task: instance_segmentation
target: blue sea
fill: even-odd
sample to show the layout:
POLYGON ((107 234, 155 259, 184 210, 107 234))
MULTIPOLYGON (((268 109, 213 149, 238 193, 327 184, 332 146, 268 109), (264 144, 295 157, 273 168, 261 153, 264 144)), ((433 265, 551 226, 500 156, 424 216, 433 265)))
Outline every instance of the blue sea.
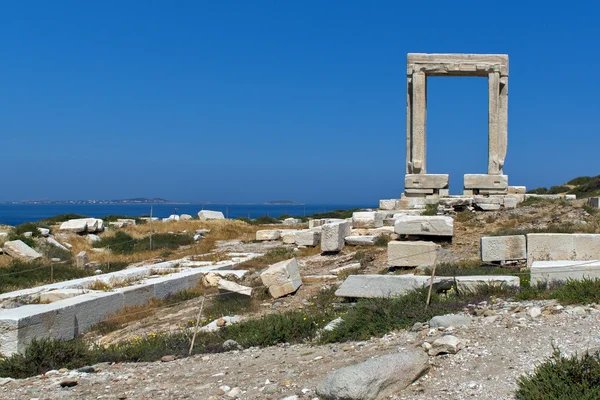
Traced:
MULTIPOLYGON (((316 213, 326 212, 339 209, 364 208, 375 208, 377 204, 323 204, 289 205, 241 204, 154 204, 152 208, 152 216, 160 218, 165 218, 172 214, 188 214, 195 216, 201 209, 220 211, 227 217, 233 219, 238 217, 257 218, 263 216, 277 217, 283 214, 287 214, 295 216, 306 216, 316 213)), ((55 215, 71 213, 92 217, 100 217, 110 215, 136 216, 149 215, 151 206, 146 204, 18 204, 0 204, 0 224, 17 225, 26 222, 38 221, 55 215)))

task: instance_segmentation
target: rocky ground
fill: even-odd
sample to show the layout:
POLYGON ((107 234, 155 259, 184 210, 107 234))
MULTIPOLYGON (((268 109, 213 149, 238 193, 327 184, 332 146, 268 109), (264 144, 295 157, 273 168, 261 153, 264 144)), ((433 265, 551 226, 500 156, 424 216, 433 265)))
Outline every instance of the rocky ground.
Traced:
POLYGON ((472 319, 470 326, 430 329, 426 326, 408 331, 393 332, 383 337, 361 342, 352 342, 329 345, 283 345, 261 349, 257 348, 172 360, 167 357, 163 362, 130 364, 96 365, 84 372, 74 371, 51 371, 44 375, 21 380, 1 379, 0 398, 13 399, 95 398, 102 399, 149 399, 158 398, 181 399, 312 399, 317 398, 316 387, 330 371, 358 363, 377 356, 397 352, 407 348, 424 347, 443 335, 452 335, 460 339, 462 349, 456 353, 429 357, 430 371, 406 389, 391 398, 400 399, 513 399, 517 377, 532 370, 535 365, 551 355, 553 344, 569 355, 599 346, 600 306, 563 307, 554 302, 507 303, 499 301, 494 304, 482 304, 468 311, 472 319), (60 383, 74 386, 62 388, 60 383))

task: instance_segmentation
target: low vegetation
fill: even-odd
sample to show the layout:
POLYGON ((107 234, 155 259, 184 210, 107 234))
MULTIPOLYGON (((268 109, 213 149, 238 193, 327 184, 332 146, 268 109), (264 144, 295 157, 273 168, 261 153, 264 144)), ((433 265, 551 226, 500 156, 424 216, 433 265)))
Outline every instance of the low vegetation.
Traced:
POLYGON ((592 177, 588 176, 577 177, 571 180, 564 185, 553 186, 550 188, 541 187, 530 190, 526 193, 539 194, 575 194, 579 198, 595 197, 600 195, 600 175, 592 177))
MULTIPOLYGON (((109 247, 112 252, 118 254, 131 254, 135 252, 150 250, 150 236, 137 239, 123 231, 118 231, 112 236, 106 236, 92 245, 97 248, 109 247)), ((152 250, 178 249, 181 246, 193 244, 194 240, 192 234, 179 234, 157 233, 152 236, 152 250)))
POLYGON ((600 352, 586 352, 582 354, 575 354, 569 357, 562 355, 559 349, 555 348, 552 356, 545 362, 537 366, 532 374, 523 375, 517 380, 516 400, 563 399, 561 400, 590 400, 600 398, 600 352))

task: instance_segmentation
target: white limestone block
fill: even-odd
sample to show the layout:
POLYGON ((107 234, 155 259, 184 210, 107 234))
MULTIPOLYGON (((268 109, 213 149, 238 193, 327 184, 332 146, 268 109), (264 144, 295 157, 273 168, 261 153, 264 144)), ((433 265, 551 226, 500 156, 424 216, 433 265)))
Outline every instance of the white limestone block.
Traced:
POLYGON ((292 259, 283 261, 272 265, 260 275, 263 285, 267 287, 272 297, 277 298, 293 293, 302 285, 302 281, 296 259, 292 259))
POLYGON ((46 237, 46 242, 50 245, 54 246, 68 252, 70 250, 65 246, 64 246, 60 243, 53 237, 48 237, 47 239, 46 237))
MULTIPOLYGON (((182 221, 191 220, 193 219, 192 215, 186 214, 181 214, 180 216, 180 220, 182 221)), ((134 223, 135 225, 135 221, 134 219, 134 223)))
POLYGON ((398 200, 396 199, 383 199, 385 200, 380 200, 379 204, 379 208, 382 210, 393 210, 398 208, 398 200))
POLYGON ((303 230, 298 232, 294 235, 295 237, 295 241, 296 245, 301 246, 309 246, 311 247, 316 246, 320 243, 321 237, 321 232, 314 230, 303 230))
MULTIPOLYGON (((456 279, 457 285, 459 290, 468 291, 476 291, 481 285, 500 287, 500 286, 509 287, 520 287, 520 280, 518 276, 486 275, 481 275, 479 276, 457 276, 456 279)), ((434 282, 438 279, 444 279, 441 277, 437 277, 434 282)))
POLYGON ((396 220, 394 227, 397 234, 404 235, 442 236, 453 236, 453 218, 446 216, 402 216, 396 220))
POLYGON ((264 241, 271 240, 276 240, 280 238, 281 236, 281 231, 279 230, 260 230, 256 232, 256 240, 264 241))
POLYGON ((45 304, 51 303, 69 298, 75 297, 89 292, 88 290, 80 289, 59 289, 57 290, 53 290, 46 292, 41 293, 39 297, 40 303, 45 304))
POLYGON ((218 288, 223 291, 235 293, 246 296, 252 296, 254 290, 250 287, 244 286, 228 280, 224 279, 220 279, 218 283, 218 288))
POLYGON ((380 235, 358 235, 354 236, 346 236, 345 241, 346 245, 355 246, 371 246, 375 245, 376 241, 379 236, 380 235))
POLYGON ((445 198, 440 198, 439 200, 439 204, 444 206, 451 207, 464 207, 472 205, 473 201, 473 197, 449 197, 445 198))
POLYGON ((15 240, 13 241, 8 241, 4 243, 3 248, 4 253, 12 257, 27 260, 32 260, 37 259, 43 257, 38 253, 36 251, 20 240, 15 240))
POLYGON ((566 281, 571 279, 575 280, 590 279, 596 279, 600 278, 600 260, 586 261, 570 261, 563 260, 559 261, 534 261, 531 265, 531 285, 536 285, 542 282, 547 282, 566 281))
POLYGON ((575 194, 565 194, 565 196, 564 196, 566 200, 576 200, 577 198, 575 194))
POLYGON ((217 220, 224 219, 224 216, 222 212, 216 211, 207 210, 203 210, 199 212, 198 213, 198 219, 201 220, 217 220))
POLYGON ((325 219, 310 219, 309 222, 309 229, 311 229, 322 226, 324 223, 325 225, 325 219))
POLYGON ((351 228, 351 223, 347 221, 343 222, 335 222, 326 224, 322 226, 321 237, 321 248, 323 252, 337 252, 343 250, 345 243, 345 237, 350 236, 351 228))
POLYGON ((540 234, 527 234, 527 261, 529 267, 535 261, 562 260, 574 260, 576 255, 575 253, 574 236, 573 234, 538 233, 540 234))
POLYGON ((464 174, 464 189, 508 189, 508 175, 499 175, 477 174, 464 174))
POLYGON ((37 229, 43 237, 48 237, 50 233, 50 229, 38 227, 37 229))
POLYGON ((372 211, 370 212, 354 212, 352 216, 352 228, 375 228, 382 227, 385 214, 380 212, 372 211))
POLYGON ((60 230, 78 233, 86 232, 88 223, 87 219, 74 219, 72 220, 66 221, 61 224, 60 229, 60 230))
POLYGON ((410 274, 405 275, 350 275, 342 284, 335 293, 337 297, 360 298, 384 298, 403 295, 410 291, 424 286, 429 283, 429 278, 425 276, 417 276, 410 274))
POLYGON ((405 174, 405 189, 444 189, 448 187, 449 183, 449 174, 405 174))
POLYGON ((298 230, 281 230, 280 233, 281 238, 284 244, 295 244, 296 242, 296 233, 300 231, 298 230))
POLYGON ((517 207, 518 201, 517 197, 508 195, 509 196, 505 196, 504 201, 504 208, 509 209, 514 209, 517 207))
POLYGON ((408 242, 406 241, 390 241, 388 244, 388 266, 393 267, 431 267, 435 264, 437 257, 437 251, 439 247, 436 243, 423 241, 408 242))
POLYGON ((506 236, 484 237, 480 238, 481 254, 481 258, 483 262, 491 262, 527 259, 526 243, 526 239, 524 235, 515 235, 513 236, 506 236))
POLYGON ((287 218, 282 221, 283 225, 295 225, 303 223, 301 219, 293 218, 287 218))
POLYGON ((89 261, 87 253, 84 251, 82 251, 78 253, 76 257, 76 267, 79 268, 85 268, 89 263, 89 261))

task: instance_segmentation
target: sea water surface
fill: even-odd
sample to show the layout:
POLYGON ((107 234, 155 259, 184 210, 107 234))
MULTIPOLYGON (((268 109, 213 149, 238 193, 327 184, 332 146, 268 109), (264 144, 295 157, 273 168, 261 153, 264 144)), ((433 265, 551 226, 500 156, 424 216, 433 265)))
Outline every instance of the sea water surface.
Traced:
MULTIPOLYGON (((321 204, 287 205, 247 204, 153 204, 152 209, 152 216, 160 218, 165 218, 172 214, 189 214, 195 217, 201 209, 220 211, 228 218, 234 219, 239 217, 256 218, 263 216, 277 217, 284 214, 296 216, 303 216, 340 209, 365 208, 376 208, 377 204, 321 204)), ((13 225, 18 225, 25 222, 31 222, 61 214, 73 213, 96 218, 111 215, 135 216, 150 215, 151 209, 151 204, 0 204, 0 224, 13 225)))

